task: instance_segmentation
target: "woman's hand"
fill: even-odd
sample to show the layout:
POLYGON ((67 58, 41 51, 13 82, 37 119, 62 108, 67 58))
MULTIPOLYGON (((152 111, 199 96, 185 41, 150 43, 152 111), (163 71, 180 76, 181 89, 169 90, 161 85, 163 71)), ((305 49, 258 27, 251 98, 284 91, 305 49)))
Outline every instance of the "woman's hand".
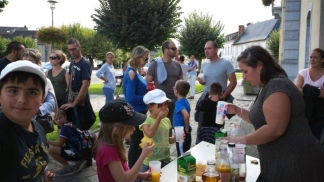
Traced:
POLYGON ((233 104, 229 103, 228 105, 227 103, 227 112, 225 113, 230 114, 236 114, 239 112, 237 111, 241 109, 237 106, 233 104))

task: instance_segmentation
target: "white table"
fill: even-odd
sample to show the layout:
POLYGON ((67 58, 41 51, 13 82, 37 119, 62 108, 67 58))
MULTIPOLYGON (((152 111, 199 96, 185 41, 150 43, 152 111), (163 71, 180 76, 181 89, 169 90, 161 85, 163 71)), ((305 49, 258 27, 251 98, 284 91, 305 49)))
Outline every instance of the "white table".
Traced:
MULTIPOLYGON (((191 154, 196 158, 196 162, 202 162, 206 163, 208 161, 206 160, 215 159, 215 145, 205 142, 200 142, 199 144, 190 149, 191 154)), ((260 173, 260 163, 259 159, 246 155, 246 167, 247 173, 246 178, 246 182, 255 182, 257 179, 260 173), (259 164, 252 164, 250 161, 253 160, 257 160, 259 164)), ((174 160, 163 168, 161 170, 162 174, 161 175, 160 182, 171 182, 176 181, 177 177, 177 160, 174 160)))

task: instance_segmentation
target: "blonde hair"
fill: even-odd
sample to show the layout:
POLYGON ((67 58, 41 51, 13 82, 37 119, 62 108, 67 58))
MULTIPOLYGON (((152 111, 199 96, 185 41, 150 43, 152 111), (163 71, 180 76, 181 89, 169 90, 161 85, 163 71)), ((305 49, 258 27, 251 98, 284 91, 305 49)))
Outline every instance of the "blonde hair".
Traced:
POLYGON ((115 59, 115 56, 113 52, 107 52, 106 54, 106 58, 108 55, 112 55, 115 59))
POLYGON ((60 60, 60 65, 63 65, 66 60, 67 60, 67 56, 66 55, 63 51, 59 50, 56 50, 52 52, 52 53, 56 54, 57 58, 58 56, 60 60))
POLYGON ((126 150, 123 144, 123 141, 128 131, 129 132, 133 127, 133 126, 125 124, 121 122, 116 122, 118 123, 102 123, 101 128, 100 126, 99 134, 96 141, 95 142, 93 148, 93 155, 95 160, 97 152, 101 150, 103 144, 104 145, 109 145, 113 146, 117 149, 119 156, 121 160, 127 162, 126 150))
POLYGON ((137 60, 141 58, 143 57, 141 56, 143 56, 145 52, 149 52, 149 50, 143 46, 136 46, 132 51, 130 56, 129 65, 136 68, 139 67, 139 64, 137 60))
POLYGON ((27 56, 29 56, 35 59, 36 60, 36 64, 40 66, 41 66, 41 54, 38 50, 30 48, 25 48, 22 54, 22 57, 27 56))

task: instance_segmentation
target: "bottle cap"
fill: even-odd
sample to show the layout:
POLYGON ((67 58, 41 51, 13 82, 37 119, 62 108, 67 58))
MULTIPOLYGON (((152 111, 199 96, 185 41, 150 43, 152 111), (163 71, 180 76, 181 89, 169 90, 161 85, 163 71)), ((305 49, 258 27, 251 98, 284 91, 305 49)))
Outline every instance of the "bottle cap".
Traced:
POLYGON ((216 163, 216 161, 214 160, 207 160, 207 165, 215 165, 216 163))
POLYGON ((228 143, 228 147, 235 147, 235 143, 228 143))
POLYGON ((240 123, 236 123, 235 122, 234 127, 241 127, 241 124, 240 123))

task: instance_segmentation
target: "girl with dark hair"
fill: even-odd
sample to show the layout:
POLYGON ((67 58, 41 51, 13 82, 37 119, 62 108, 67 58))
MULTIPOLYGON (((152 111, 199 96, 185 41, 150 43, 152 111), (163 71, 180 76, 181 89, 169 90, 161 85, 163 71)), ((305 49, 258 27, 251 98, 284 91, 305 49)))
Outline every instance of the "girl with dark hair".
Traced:
POLYGON ((254 86, 260 86, 260 91, 250 111, 231 104, 228 105, 228 114, 236 114, 247 122, 253 124, 255 131, 242 137, 229 137, 229 142, 242 143, 249 145, 257 145, 260 158, 261 170, 260 181, 270 182, 275 181, 324 181, 324 150, 309 129, 307 120, 305 116, 304 102, 301 94, 293 82, 288 79, 285 72, 265 49, 259 46, 252 46, 243 51, 237 60, 239 67, 242 71, 244 79, 248 81, 254 86))

